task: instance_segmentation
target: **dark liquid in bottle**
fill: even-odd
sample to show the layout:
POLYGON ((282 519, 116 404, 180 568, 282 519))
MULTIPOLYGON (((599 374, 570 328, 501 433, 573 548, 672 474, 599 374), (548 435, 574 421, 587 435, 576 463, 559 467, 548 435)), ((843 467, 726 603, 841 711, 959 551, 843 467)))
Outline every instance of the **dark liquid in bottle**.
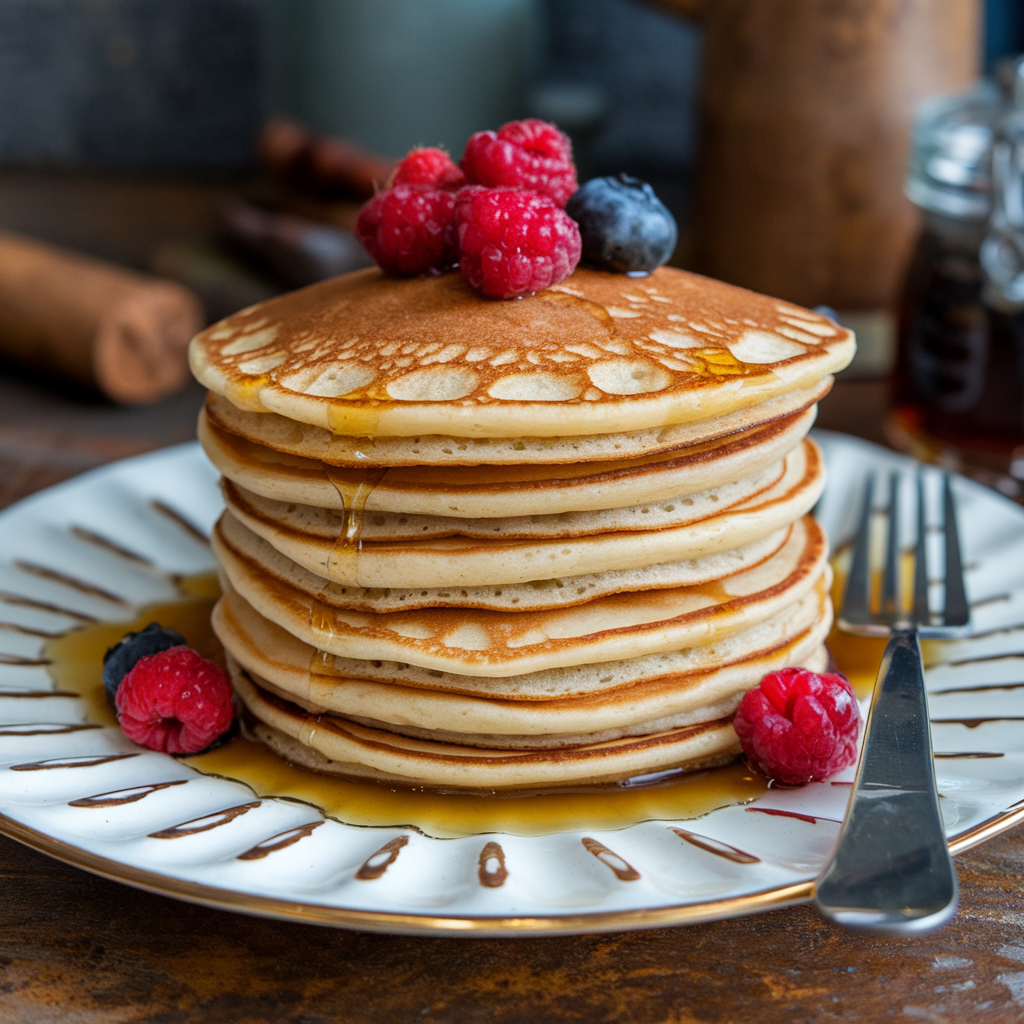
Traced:
POLYGON ((904 291, 900 321, 900 351, 896 382, 897 414, 905 427, 940 442, 984 456, 1010 459, 1016 446, 1024 444, 1024 315, 1010 316, 991 309, 982 302, 983 277, 977 254, 982 229, 958 224, 948 232, 929 226, 921 234, 904 291))

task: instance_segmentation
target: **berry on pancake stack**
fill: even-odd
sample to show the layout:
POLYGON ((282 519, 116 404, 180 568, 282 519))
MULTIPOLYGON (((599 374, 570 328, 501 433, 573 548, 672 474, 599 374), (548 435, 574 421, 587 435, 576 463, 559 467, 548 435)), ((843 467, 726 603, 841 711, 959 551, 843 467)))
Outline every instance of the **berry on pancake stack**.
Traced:
POLYGON ((851 332, 808 310, 650 262, 670 255, 675 225, 644 183, 621 177, 576 192, 568 141, 549 124, 522 122, 471 138, 460 169, 438 150, 415 150, 361 216, 361 235, 384 269, 351 274, 251 307, 202 332, 191 344, 192 370, 209 391, 199 438, 222 475, 227 508, 213 535, 225 591, 213 618, 253 734, 289 760, 321 771, 447 789, 508 790, 602 782, 724 763, 741 751, 731 719, 743 695, 772 671, 794 666, 822 672, 831 617, 826 538, 809 513, 825 485, 821 455, 807 435, 819 400, 855 351, 851 332))

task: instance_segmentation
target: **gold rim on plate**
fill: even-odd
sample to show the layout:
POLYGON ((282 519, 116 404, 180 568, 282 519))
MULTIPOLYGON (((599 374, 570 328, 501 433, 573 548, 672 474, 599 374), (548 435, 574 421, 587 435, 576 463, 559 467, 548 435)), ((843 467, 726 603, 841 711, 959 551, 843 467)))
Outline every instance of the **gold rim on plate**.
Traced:
MULTIPOLYGON (((717 921, 809 902, 815 892, 813 880, 721 900, 638 909, 551 916, 442 916, 358 910, 255 895, 169 877, 149 870, 132 867, 63 842, 0 814, 0 833, 32 849, 90 873, 152 893, 208 907, 269 918, 363 931, 413 935, 481 937, 546 936, 634 930, 717 921)), ((948 842, 952 854, 960 854, 1012 828, 1024 818, 1024 805, 992 817, 948 842)))

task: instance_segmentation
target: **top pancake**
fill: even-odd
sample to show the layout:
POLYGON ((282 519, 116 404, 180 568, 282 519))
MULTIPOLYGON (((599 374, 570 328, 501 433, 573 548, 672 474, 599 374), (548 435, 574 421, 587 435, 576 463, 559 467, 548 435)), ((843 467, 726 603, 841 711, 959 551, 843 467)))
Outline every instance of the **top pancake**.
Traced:
POLYGON ((828 375, 810 388, 791 391, 751 407, 707 420, 630 432, 559 437, 461 438, 439 435, 408 437, 349 437, 270 413, 245 412, 215 392, 208 392, 204 410, 200 413, 199 438, 212 434, 244 444, 341 468, 506 465, 552 465, 636 459, 712 442, 806 411, 829 393, 834 379, 828 375))
POLYGON ((814 385, 849 363, 855 349, 852 333, 803 308, 664 266, 642 280, 582 268, 558 286, 516 301, 494 302, 473 294, 458 273, 413 280, 390 279, 377 270, 360 271, 250 307, 200 333, 189 347, 192 370, 202 383, 244 410, 273 413, 349 436, 551 437, 635 431, 720 417, 814 385))

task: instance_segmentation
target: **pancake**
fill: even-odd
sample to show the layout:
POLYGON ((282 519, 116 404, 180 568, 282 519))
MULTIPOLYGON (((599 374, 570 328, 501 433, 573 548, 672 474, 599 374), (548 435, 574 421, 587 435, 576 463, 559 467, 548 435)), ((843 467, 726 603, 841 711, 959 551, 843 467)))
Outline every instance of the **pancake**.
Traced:
POLYGON ((640 532, 615 532, 570 538, 514 540, 454 537, 388 542, 348 542, 343 531, 318 535, 304 531, 281 515, 281 507, 271 511, 237 501, 237 492, 227 491, 230 513, 283 554, 315 574, 343 585, 376 588, 431 588, 487 586, 614 571, 702 557, 750 544, 797 520, 813 507, 825 485, 824 466, 818 447, 807 438, 784 459, 784 471, 776 483, 745 502, 681 526, 640 532))
POLYGON ((265 449, 342 467, 465 466, 480 465, 543 465, 616 460, 655 455, 718 439, 806 410, 829 394, 834 379, 829 375, 810 388, 793 390, 761 403, 716 418, 632 432, 562 437, 461 438, 432 435, 413 437, 348 437, 276 414, 243 410, 215 393, 209 391, 200 421, 200 437, 212 433, 224 448, 243 440, 256 445, 257 456, 265 449))
POLYGON ((200 382, 246 411, 269 412, 352 437, 413 437, 425 434, 476 438, 543 437, 621 433, 714 419, 817 384, 849 363, 855 348, 851 332, 805 309, 664 266, 641 281, 581 268, 560 285, 513 302, 481 301, 457 274, 410 280, 394 280, 373 269, 331 280, 252 306, 201 332, 190 344, 190 365, 200 382))
POLYGON ((815 606, 823 621, 831 617, 831 605, 824 602, 832 575, 826 571, 812 590, 818 602, 806 595, 767 620, 713 643, 610 662, 573 665, 506 677, 478 676, 427 669, 406 662, 370 661, 328 655, 319 650, 306 661, 302 660, 314 649, 261 615, 228 585, 212 619, 227 648, 246 666, 307 700, 326 701, 325 693, 346 680, 362 680, 384 684, 389 691, 400 687, 511 702, 570 700, 621 687, 629 687, 711 670, 719 665, 771 650, 797 636, 810 621, 803 618, 815 606))
POLYGON ((371 589, 345 586, 327 581, 283 555, 230 514, 224 514, 213 529, 214 548, 225 551, 227 557, 251 563, 272 578, 277 578, 334 608, 357 611, 386 612, 425 608, 484 608, 500 611, 521 611, 568 607, 611 594, 692 585, 709 582, 754 566, 777 551, 790 534, 787 526, 743 547, 699 558, 632 569, 490 587, 409 589, 371 589))
POLYGON ((695 770, 731 761, 740 751, 739 741, 728 719, 669 730, 655 734, 554 749, 500 751, 412 738, 331 716, 311 714, 255 685, 250 676, 229 660, 235 690, 247 710, 260 722, 253 731, 257 737, 288 760, 317 771, 447 789, 492 790, 545 788, 563 785, 613 781, 674 769, 695 770))
POLYGON ((616 660, 708 643, 768 619, 809 592, 825 570, 827 547, 823 532, 810 516, 795 522, 785 544, 775 554, 751 568, 708 584, 613 595, 568 608, 510 614, 479 609, 439 608, 374 614, 337 610, 242 559, 222 545, 216 551, 229 583, 261 614, 314 647, 347 658, 399 661, 461 675, 510 676, 557 667, 616 660))
POLYGON ((531 539, 568 539, 601 534, 669 529, 705 519, 739 505, 746 504, 779 483, 786 469, 782 459, 747 477, 698 492, 676 493, 623 508, 486 518, 463 518, 433 514, 360 512, 354 517, 332 509, 266 498, 224 479, 221 485, 227 507, 238 514, 272 522, 286 530, 315 537, 333 544, 349 530, 352 517, 358 522, 358 540, 365 543, 416 541, 458 537, 491 541, 531 539))
POLYGON ((813 424, 817 406, 718 441, 636 459, 561 466, 535 466, 411 467, 387 469, 344 469, 270 450, 214 428, 201 414, 198 435, 210 460, 227 478, 261 496, 323 508, 348 509, 358 500, 363 511, 480 518, 544 515, 621 507, 637 503, 660 501, 746 480, 779 461, 801 441, 813 424))
MULTIPOLYGON (((298 699, 249 670, 249 676, 260 689, 292 703, 302 710, 315 715, 331 715, 375 729, 381 729, 407 737, 488 749, 525 750, 555 749, 646 735, 733 717, 744 692, 758 684, 771 667, 786 668, 786 658, 773 659, 756 659, 723 668, 715 674, 722 690, 729 689, 717 700, 704 699, 697 707, 652 719, 593 732, 504 734, 491 731, 477 733, 455 730, 453 726, 466 726, 460 719, 449 717, 441 723, 421 727, 409 724, 404 718, 397 723, 349 713, 339 714, 298 699)), ((805 634, 797 655, 799 665, 818 672, 826 672, 829 661, 828 651, 819 638, 813 644, 805 634)), ((455 710, 447 707, 436 707, 435 712, 455 710)), ((421 703, 428 703, 420 693, 421 703)))
POLYGON ((641 280, 582 268, 557 287, 510 303, 475 296, 457 273, 405 281, 361 271, 256 305, 202 331, 190 345, 190 363, 209 394, 198 425, 202 445, 221 474, 226 508, 212 535, 224 592, 212 615, 251 734, 291 761, 320 771, 445 790, 527 790, 610 781, 725 763, 740 751, 730 720, 741 696, 769 671, 794 664, 823 670, 832 615, 826 537, 808 513, 825 487, 824 461, 808 433, 820 399, 855 351, 851 332, 808 310, 677 270, 662 268, 641 280))
POLYGON ((651 731, 730 715, 743 692, 757 684, 766 673, 792 664, 813 667, 832 622, 826 573, 811 592, 767 620, 710 645, 608 663, 552 670, 502 679, 425 671, 414 666, 326 657, 262 616, 229 588, 212 615, 214 628, 225 649, 261 686, 311 712, 327 712, 420 736, 430 730, 446 737, 473 735, 475 745, 539 745, 551 736, 564 744, 566 736, 586 733, 606 739, 642 731, 646 722, 664 723, 651 731))

